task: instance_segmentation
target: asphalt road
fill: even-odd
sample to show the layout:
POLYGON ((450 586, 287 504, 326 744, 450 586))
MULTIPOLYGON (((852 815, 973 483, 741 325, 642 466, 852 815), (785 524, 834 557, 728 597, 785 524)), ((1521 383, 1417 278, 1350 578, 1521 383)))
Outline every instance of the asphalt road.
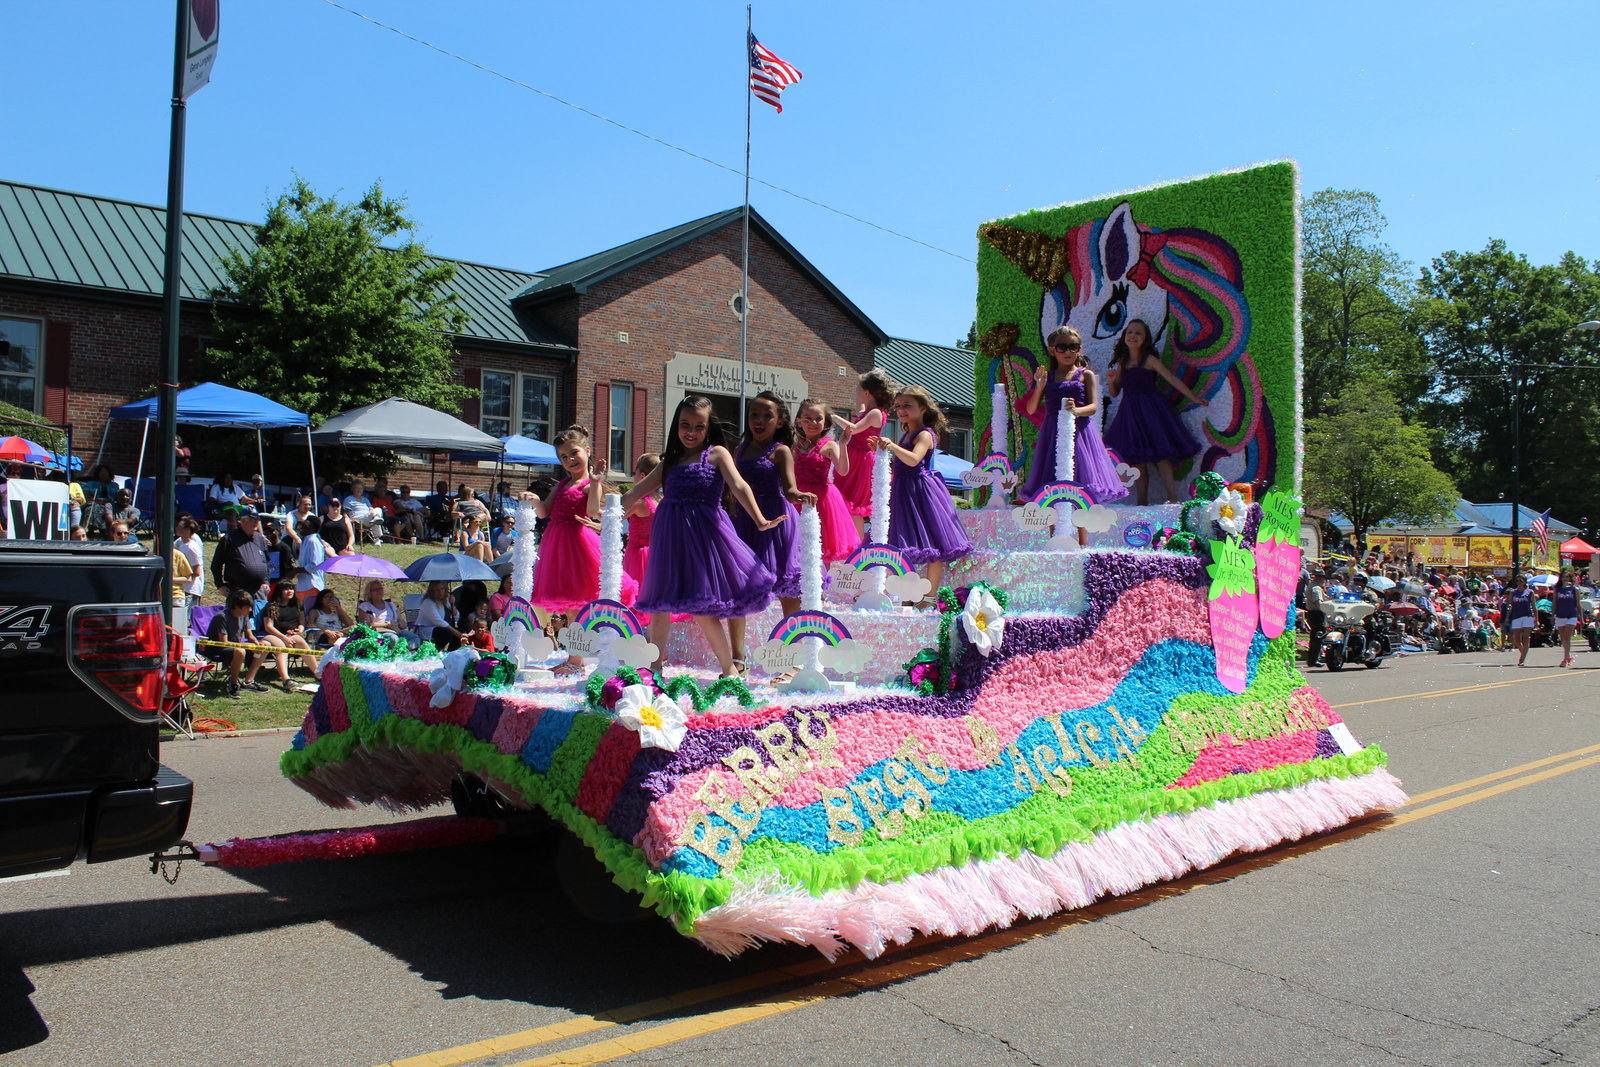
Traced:
MULTIPOLYGON (((1508 655, 1418 656, 1375 670, 1310 675, 1363 741, 1381 743, 1416 801, 1398 816, 976 940, 925 940, 874 964, 853 957, 831 966, 807 951, 771 947, 725 963, 653 921, 618 927, 587 926, 548 884, 549 847, 530 841, 234 872, 188 865, 170 886, 135 861, 74 869, 69 876, 0 885, 0 1061, 8 1067, 123 1067, 130 1064, 376 1065, 418 1057, 411 1067, 540 1063, 849 1064, 1600 1064, 1600 858, 1594 799, 1600 782, 1600 654, 1580 652, 1575 670, 1554 669, 1560 653, 1541 649, 1519 670, 1508 655)), ((275 764, 288 736, 168 743, 163 757, 198 783, 190 837, 199 842, 386 820, 380 811, 331 812, 278 778, 275 764)))

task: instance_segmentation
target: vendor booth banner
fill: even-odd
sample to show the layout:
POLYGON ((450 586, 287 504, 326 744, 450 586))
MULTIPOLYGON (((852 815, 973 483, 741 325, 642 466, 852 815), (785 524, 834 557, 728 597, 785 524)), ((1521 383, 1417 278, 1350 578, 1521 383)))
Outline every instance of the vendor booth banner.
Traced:
POLYGON ((7 483, 5 518, 6 538, 24 540, 67 540, 70 524, 70 505, 67 486, 59 482, 11 479, 7 483))
MULTIPOLYGON (((1181 500, 1197 474, 1216 470, 1229 481, 1272 485, 1299 494, 1297 167, 1287 160, 997 219, 980 226, 975 418, 980 452, 1004 452, 1018 471, 1029 469, 1038 431, 1028 417, 993 418, 996 402, 1015 407, 1027 397, 1035 368, 1050 364, 1043 338, 1060 325, 1074 326, 1083 338, 1082 360, 1104 381, 1116 347, 1129 323, 1142 320, 1161 359, 1207 406, 1194 405, 1162 387, 1158 399, 1172 405, 1200 451, 1176 464, 1181 500), (1006 441, 992 440, 993 425, 1003 426, 1006 441)), ((1103 402, 1105 424, 1115 421, 1119 399, 1103 402)))

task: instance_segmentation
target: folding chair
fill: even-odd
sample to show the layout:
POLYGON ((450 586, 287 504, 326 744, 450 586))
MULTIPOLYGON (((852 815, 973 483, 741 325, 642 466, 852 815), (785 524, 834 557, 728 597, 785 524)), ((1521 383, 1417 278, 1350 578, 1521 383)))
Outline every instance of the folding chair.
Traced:
POLYGON ((160 713, 162 723, 192 739, 196 736, 192 725, 194 717, 188 699, 189 694, 198 689, 216 665, 212 661, 184 657, 184 636, 169 627, 165 687, 160 713))

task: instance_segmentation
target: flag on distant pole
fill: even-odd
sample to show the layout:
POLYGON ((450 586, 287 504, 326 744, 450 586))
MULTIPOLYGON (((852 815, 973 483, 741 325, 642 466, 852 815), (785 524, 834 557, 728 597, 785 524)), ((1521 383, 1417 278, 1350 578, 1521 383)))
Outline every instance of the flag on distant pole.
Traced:
POLYGON ((207 84, 217 55, 220 23, 219 10, 220 0, 189 0, 187 26, 184 45, 182 83, 179 96, 184 101, 207 84))
POLYGON ((748 37, 751 92, 758 98, 774 107, 779 114, 783 109, 779 99, 783 89, 802 78, 800 71, 774 54, 749 33, 748 37))
POLYGON ((1537 541, 1537 553, 1539 558, 1547 557, 1549 544, 1548 527, 1551 512, 1548 508, 1544 513, 1532 521, 1530 529, 1537 541))

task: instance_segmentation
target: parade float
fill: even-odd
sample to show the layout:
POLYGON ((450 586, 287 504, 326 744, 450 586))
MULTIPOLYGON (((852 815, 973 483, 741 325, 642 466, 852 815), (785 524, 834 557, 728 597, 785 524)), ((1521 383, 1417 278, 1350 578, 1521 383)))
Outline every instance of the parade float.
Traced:
POLYGON ((525 601, 538 553, 524 512, 502 654, 414 652, 368 633, 326 657, 319 691, 282 767, 286 776, 328 805, 422 810, 446 802, 465 779, 488 791, 503 811, 542 811, 569 831, 637 902, 712 950, 731 956, 762 941, 805 943, 830 956, 852 947, 872 956, 920 934, 967 934, 1071 908, 1322 831, 1406 800, 1377 746, 1363 746, 1294 666, 1293 593, 1299 565, 1295 171, 1279 163, 988 223, 980 230, 979 419, 988 454, 970 473, 983 505, 960 513, 977 548, 933 591, 886 541, 888 456, 882 452, 867 542, 824 575, 813 511, 801 513, 807 578, 800 612, 751 620, 758 679, 719 679, 693 626, 675 623, 661 677, 639 619, 618 602, 621 512, 608 500, 598 596, 556 638, 589 667, 575 682, 540 668, 554 650, 525 601), (1183 504, 1094 506, 1072 482, 1071 433, 1057 434, 1056 479, 1028 502, 1009 499, 1034 439, 1012 414, 1017 392, 1043 354, 1042 336, 1061 323, 1077 324, 1102 367, 1118 315, 1157 323, 1161 354, 1210 407, 1185 414, 1205 448, 1181 474, 1183 504), (936 609, 905 607, 931 595, 936 609))

